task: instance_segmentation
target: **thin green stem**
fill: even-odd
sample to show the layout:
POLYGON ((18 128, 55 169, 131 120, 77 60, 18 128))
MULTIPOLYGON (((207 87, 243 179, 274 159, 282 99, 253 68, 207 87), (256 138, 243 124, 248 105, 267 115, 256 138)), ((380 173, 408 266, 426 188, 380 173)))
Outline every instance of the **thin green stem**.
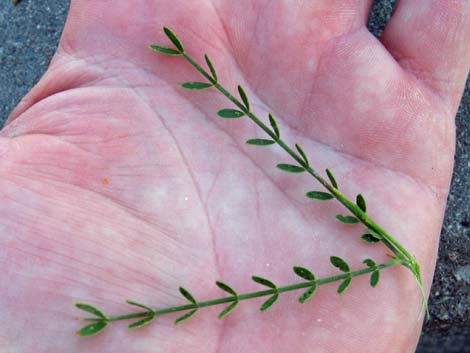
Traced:
MULTIPOLYGON (((272 295, 276 293, 283 293, 312 287, 315 283, 319 286, 339 281, 344 280, 350 277, 355 277, 367 274, 379 270, 398 265, 405 265, 408 260, 402 259, 394 259, 388 262, 376 265, 375 267, 369 267, 354 271, 340 274, 312 281, 307 281, 290 285, 283 286, 278 288, 252 292, 244 294, 238 295, 238 297, 233 296, 214 299, 206 301, 198 302, 197 305, 189 304, 160 309, 156 309, 153 313, 149 312, 139 312, 128 314, 108 317, 107 321, 117 321, 142 318, 152 315, 156 316, 184 311, 234 302, 238 299, 240 301, 272 295)), ((100 321, 103 319, 93 318, 85 318, 84 321, 100 321)))
POLYGON ((301 156, 299 155, 282 140, 275 135, 273 131, 254 114, 250 111, 246 109, 245 105, 236 98, 221 85, 190 56, 186 53, 182 53, 183 57, 199 72, 218 90, 242 111, 268 135, 311 175, 321 184, 341 203, 349 210, 366 226, 382 236, 383 243, 399 258, 406 258, 411 262, 415 262, 414 257, 392 236, 383 229, 375 222, 353 202, 332 185, 310 166, 306 166, 301 156))

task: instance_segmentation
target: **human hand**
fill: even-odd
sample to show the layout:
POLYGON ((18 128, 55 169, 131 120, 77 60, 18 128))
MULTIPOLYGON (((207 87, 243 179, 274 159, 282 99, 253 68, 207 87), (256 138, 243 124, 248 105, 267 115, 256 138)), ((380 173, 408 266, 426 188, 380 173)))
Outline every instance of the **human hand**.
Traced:
POLYGON ((190 54, 200 59, 206 50, 214 61, 224 85, 233 89, 241 82, 248 90, 254 109, 264 117, 269 110, 277 115, 285 141, 302 144, 316 169, 331 168, 347 196, 362 192, 368 201, 371 216, 394 235, 421 261, 426 288, 430 286, 438 239, 452 168, 454 141, 453 121, 469 65, 469 6, 459 2, 402 0, 380 43, 364 28, 370 1, 322 1, 299 3, 256 1, 140 1, 124 2, 75 0, 60 45, 49 71, 11 116, 0 141, 1 202, 0 260, 3 270, 0 292, 0 347, 13 352, 276 352, 413 352, 419 332, 420 294, 410 273, 397 267, 383 272, 378 288, 370 289, 366 278, 357 278, 345 295, 337 296, 334 286, 321 288, 309 304, 299 305, 294 294, 285 296, 269 311, 260 315, 257 301, 245 302, 223 322, 214 319, 220 308, 206 309, 180 327, 173 327, 174 316, 160 316, 152 326, 130 333, 118 322, 96 338, 84 339, 72 335, 81 326, 71 318, 80 314, 72 306, 75 301, 91 302, 111 313, 130 311, 124 300, 130 298, 161 307, 183 303, 176 289, 182 284, 202 300, 223 295, 213 284, 219 278, 243 292, 259 288, 249 278, 255 273, 285 284, 297 280, 290 271, 293 265, 307 266, 320 276, 333 274, 327 260, 332 254, 346 258, 355 269, 365 257, 386 260, 384 247, 360 244, 360 228, 342 226, 333 217, 345 211, 336 203, 313 203, 302 195, 316 187, 308 177, 287 175, 273 168, 277 163, 290 160, 276 148, 262 150, 244 145, 244 141, 259 133, 249 121, 222 122, 214 113, 228 103, 214 91, 184 93, 177 85, 199 77, 182 59, 162 57, 146 49, 150 43, 165 43, 160 29, 167 24, 179 34, 190 54))

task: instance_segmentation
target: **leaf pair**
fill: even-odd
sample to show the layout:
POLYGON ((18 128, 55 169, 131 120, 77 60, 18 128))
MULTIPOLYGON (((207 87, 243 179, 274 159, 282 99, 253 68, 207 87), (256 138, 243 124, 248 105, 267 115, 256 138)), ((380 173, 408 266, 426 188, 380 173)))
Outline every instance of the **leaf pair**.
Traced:
POLYGON ((95 316, 96 320, 92 324, 85 326, 79 330, 76 334, 80 336, 86 337, 93 336, 97 334, 103 330, 108 324, 108 318, 102 311, 95 307, 89 304, 83 303, 76 303, 75 305, 77 308, 95 316))
MULTIPOLYGON (((336 219, 345 224, 356 224, 360 222, 360 221, 357 217, 353 216, 336 215, 336 219)), ((356 198, 356 204, 360 209, 362 211, 365 213, 367 211, 367 207, 365 199, 362 194, 358 194, 356 198)), ((366 237, 366 239, 362 239, 366 241, 371 238, 370 237, 366 237)))
POLYGON ((237 292, 232 288, 228 285, 222 282, 218 281, 216 281, 216 285, 221 289, 226 292, 232 295, 235 299, 233 303, 231 304, 221 312, 218 316, 219 320, 223 318, 229 314, 238 306, 239 302, 239 298, 237 292))
POLYGON ((274 294, 270 297, 261 305, 260 310, 261 311, 265 311, 271 307, 278 299, 279 297, 279 293, 276 285, 271 281, 267 279, 257 276, 252 276, 252 280, 257 283, 265 286, 274 290, 274 294))
POLYGON ((294 266, 293 270, 298 276, 308 281, 311 281, 312 283, 311 287, 298 298, 300 299, 298 299, 300 303, 304 303, 312 297, 316 291, 318 286, 317 287, 316 279, 313 273, 309 270, 305 268, 298 266, 294 266))
POLYGON ((133 323, 128 326, 129 329, 133 329, 140 328, 149 324, 154 321, 155 317, 156 317, 156 313, 154 309, 150 307, 145 305, 131 300, 127 300, 127 303, 131 305, 139 307, 146 310, 149 314, 149 316, 148 316, 143 319, 133 323))
MULTIPOLYGON (((241 85, 238 86, 238 91, 244 105, 244 111, 233 109, 228 108, 220 110, 217 114, 221 117, 230 119, 243 117, 245 114, 249 112, 250 108, 250 103, 248 99, 247 95, 245 91, 241 85)), ((254 139, 252 140, 248 140, 251 141, 256 141, 259 139, 254 139)), ((253 144, 257 144, 255 143, 250 143, 253 144)))
POLYGON ((189 291, 182 287, 178 287, 180 292, 187 300, 193 304, 195 308, 175 320, 175 324, 178 324, 187 320, 196 314, 196 313, 199 309, 197 302, 194 297, 189 291))
MULTIPOLYGON (((214 86, 214 83, 210 82, 209 83, 203 82, 187 82, 182 84, 182 87, 189 90, 202 90, 210 88, 214 86)), ((218 82, 218 76, 214 66, 212 62, 207 54, 205 54, 205 59, 208 66, 210 70, 212 75, 211 79, 216 83, 218 82)))
POLYGON ((275 144, 280 138, 280 131, 276 120, 273 115, 269 112, 269 121, 272 128, 272 132, 275 136, 274 140, 268 139, 258 139, 260 138, 255 139, 251 139, 245 142, 248 144, 261 146, 265 146, 275 144))
POLYGON ((380 273, 375 262, 371 259, 366 259, 362 262, 370 268, 373 268, 374 270, 370 278, 370 285, 374 288, 375 288, 379 281, 380 277, 380 273))
POLYGON ((346 261, 336 256, 331 256, 330 259, 331 264, 337 268, 341 271, 348 274, 348 277, 339 285, 337 290, 338 294, 340 294, 344 292, 350 285, 352 281, 352 277, 350 273, 350 268, 346 261))
POLYGON ((161 53, 166 55, 173 56, 178 56, 183 55, 184 51, 184 48, 180 40, 177 36, 173 31, 166 27, 164 27, 164 32, 177 49, 177 50, 165 46, 155 45, 150 45, 150 49, 161 53))

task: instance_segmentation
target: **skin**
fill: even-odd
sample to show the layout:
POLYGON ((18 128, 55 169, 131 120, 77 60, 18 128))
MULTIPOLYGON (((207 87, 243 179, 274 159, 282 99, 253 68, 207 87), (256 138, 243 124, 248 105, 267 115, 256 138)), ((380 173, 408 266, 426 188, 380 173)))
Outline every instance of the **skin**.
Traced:
POLYGON ((186 303, 176 289, 184 284, 200 301, 225 295, 213 283, 222 279, 242 293, 262 289, 249 278, 254 273, 284 285, 300 281, 290 270, 294 264, 311 268, 319 278, 338 273, 328 262, 331 255, 342 256, 356 270, 365 257, 387 262, 387 248, 359 242, 363 226, 345 226, 334 220, 335 213, 348 214, 337 202, 315 202, 304 197, 305 191, 322 189, 308 175, 292 175, 277 170, 274 164, 293 162, 279 148, 246 146, 245 139, 265 136, 247 119, 228 121, 216 117, 215 111, 231 106, 217 91, 189 92, 179 89, 179 83, 202 79, 182 58, 166 57, 146 49, 150 43, 169 45, 161 27, 168 25, 180 36, 188 52, 202 64, 204 51, 210 54, 224 86, 235 93, 238 82, 245 86, 255 112, 266 121, 268 111, 276 114, 285 142, 302 144, 317 171, 332 168, 343 192, 352 199, 361 191, 368 202, 370 215, 401 242, 421 263, 426 291, 430 288, 453 163, 455 136, 454 119, 470 64, 470 5, 468 1, 401 0, 380 41, 364 27, 372 1, 297 1, 153 0, 115 1, 74 0, 57 53, 47 73, 14 111, 0 135, 0 262, 2 269, 0 292, 0 351, 9 353, 30 352, 166 352, 214 352, 397 353, 414 352, 422 323, 419 291, 409 271, 399 266, 382 271, 378 288, 370 288, 367 277, 357 278, 343 295, 336 295, 336 285, 322 286, 312 300, 301 306, 296 299, 302 292, 286 294, 266 314, 257 312, 261 299, 244 302, 222 322, 215 317, 224 306, 201 310, 193 319, 175 328, 175 315, 162 316, 144 329, 128 333, 125 323, 114 323, 97 337, 86 339, 73 335, 83 324, 73 319, 81 313, 72 306, 79 300, 95 304, 111 315, 133 311, 123 300, 134 299, 159 308, 186 303))

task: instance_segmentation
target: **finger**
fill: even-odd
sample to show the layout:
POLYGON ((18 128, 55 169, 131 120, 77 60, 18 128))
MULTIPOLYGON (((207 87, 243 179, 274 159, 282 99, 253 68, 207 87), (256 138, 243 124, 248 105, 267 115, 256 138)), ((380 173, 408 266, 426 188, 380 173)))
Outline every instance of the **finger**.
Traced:
POLYGON ((403 68, 412 73, 430 87, 435 92, 452 102, 456 108, 463 89, 470 64, 470 2, 465 0, 400 0, 394 13, 381 39, 384 44, 403 68))

